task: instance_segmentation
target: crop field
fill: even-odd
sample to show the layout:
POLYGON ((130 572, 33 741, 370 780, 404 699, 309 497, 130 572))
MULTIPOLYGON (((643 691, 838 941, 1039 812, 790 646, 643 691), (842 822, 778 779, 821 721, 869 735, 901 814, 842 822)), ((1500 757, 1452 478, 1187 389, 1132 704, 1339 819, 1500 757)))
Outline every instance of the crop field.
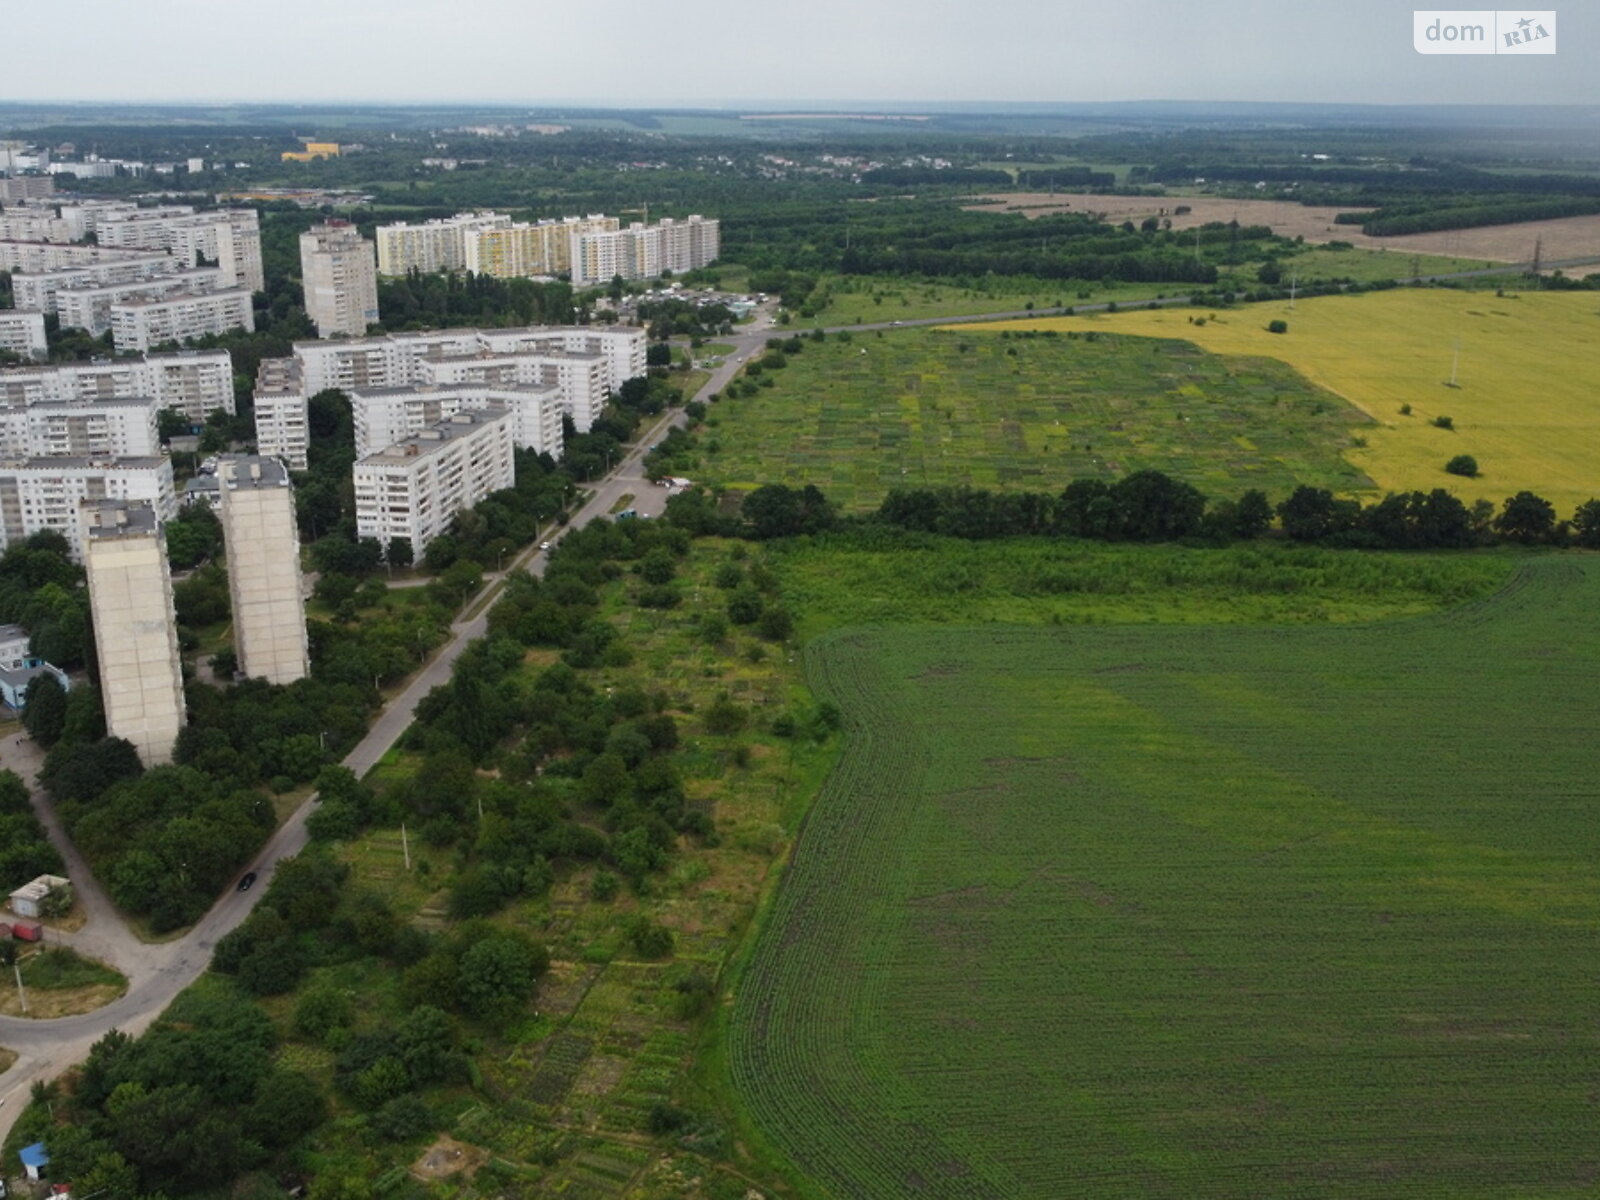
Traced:
POLYGON ((1273 359, 1214 356, 1182 343, 1060 337, 1004 338, 963 330, 905 330, 811 343, 754 396, 723 399, 712 413, 704 470, 708 482, 748 488, 764 483, 815 484, 845 510, 873 509, 891 487, 965 483, 980 487, 1058 490, 1077 477, 1113 478, 1148 466, 1181 477, 1209 495, 1233 496, 1253 486, 1281 496, 1303 481, 1348 491, 1370 486, 1370 480, 1340 455, 1354 445, 1353 428, 1370 423, 1362 413, 1273 359))
POLYGON ((730 1075, 757 1122, 828 1195, 925 1198, 1206 1197, 1551 1197, 1591 1195, 1600 1175, 1600 999, 1592 980, 1600 939, 1600 787, 1593 772, 1593 714, 1600 706, 1600 560, 1557 555, 1525 561, 1495 595, 1436 615, 1364 625, 843 630, 811 643, 809 674, 847 713, 847 749, 813 809, 737 994, 730 1024, 730 1075))
MULTIPOLYGON (((1580 503, 1600 494, 1600 357, 1592 349, 1600 340, 1600 301, 1589 292, 1499 294, 1438 289, 1405 290, 1301 300, 1291 313, 1282 301, 1219 312, 1200 326, 1196 310, 1145 311, 1042 320, 1027 327, 1080 331, 1090 330, 1182 339, 1223 355, 1270 355, 1292 366, 1311 382, 1337 394, 1369 414, 1377 423, 1360 433, 1367 445, 1348 450, 1348 460, 1386 490, 1447 488, 1469 501, 1482 497, 1495 502, 1526 488, 1552 501, 1563 519, 1580 503), (1476 457, 1481 473, 1475 480, 1445 474, 1447 459, 1462 453, 1476 457), (1277 336, 1265 330, 1269 319, 1287 320, 1289 332, 1277 336), (1432 420, 1450 416, 1454 429, 1436 428, 1432 420), (1455 387, 1448 386, 1459 343, 1455 387)), ((1018 322, 982 326, 983 334, 1024 327, 1018 322)))

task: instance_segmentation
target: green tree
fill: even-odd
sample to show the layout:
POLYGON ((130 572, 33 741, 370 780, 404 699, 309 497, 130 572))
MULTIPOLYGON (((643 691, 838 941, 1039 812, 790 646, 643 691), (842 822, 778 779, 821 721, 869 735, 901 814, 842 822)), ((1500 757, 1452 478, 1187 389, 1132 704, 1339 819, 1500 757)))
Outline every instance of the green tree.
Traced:
POLYGON ((1591 499, 1578 507, 1574 514, 1573 525, 1579 544, 1587 548, 1600 549, 1600 499, 1591 499))
POLYGON ((1453 457, 1447 462, 1444 469, 1447 473, 1470 478, 1476 477, 1479 473, 1478 461, 1472 456, 1467 454, 1461 454, 1453 457))
POLYGON ((22 722, 30 737, 47 749, 55 745, 65 731, 68 708, 68 695, 53 675, 43 674, 34 678, 29 684, 25 694, 25 704, 22 714, 22 722))
POLYGON ((470 1015, 493 1025, 504 1025, 520 1012, 538 978, 548 964, 548 955, 543 949, 523 938, 509 933, 493 932, 478 940, 462 954, 459 967, 459 994, 463 1006, 470 1015))
POLYGON ((1501 512, 1494 522, 1495 530, 1506 538, 1527 544, 1549 540, 1555 525, 1556 517, 1554 508, 1548 501, 1528 491, 1522 491, 1505 500, 1501 512))

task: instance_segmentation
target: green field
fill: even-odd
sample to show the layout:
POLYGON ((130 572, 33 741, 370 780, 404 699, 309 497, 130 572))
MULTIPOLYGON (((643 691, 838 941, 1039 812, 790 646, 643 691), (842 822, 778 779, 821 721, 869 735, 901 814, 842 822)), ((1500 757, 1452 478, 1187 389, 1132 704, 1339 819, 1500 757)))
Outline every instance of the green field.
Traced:
POLYGON ((1371 487, 1369 479, 1340 456, 1355 444, 1353 428, 1370 422, 1360 411, 1273 359, 1213 356, 1182 343, 1057 337, 1008 338, 956 330, 905 330, 811 343, 774 377, 776 386, 718 403, 705 441, 707 482, 741 487, 764 483, 815 484, 846 510, 872 509, 892 487, 964 483, 980 487, 1058 490, 1077 477, 1115 478, 1140 468, 1156 468, 1182 478, 1210 496, 1233 495, 1255 486, 1279 497, 1302 483, 1347 490, 1371 487))
POLYGON ((1185 285, 1172 283, 1131 283, 990 276, 966 285, 938 280, 888 276, 849 276, 825 275, 808 304, 816 316, 800 320, 800 325, 826 327, 1025 310, 1030 305, 1040 310, 1114 301, 1125 303, 1187 293, 1185 285))
POLYGON ((758 1125, 826 1195, 845 1197, 1548 1197, 1592 1195, 1600 1165, 1600 995, 1594 987, 1600 924, 1593 715, 1600 707, 1600 560, 1564 556, 1527 560, 1494 596, 1435 615, 1366 625, 843 630, 812 642, 807 659, 814 686, 844 707, 851 731, 844 757, 817 800, 735 1000, 728 1047, 732 1078, 758 1125))

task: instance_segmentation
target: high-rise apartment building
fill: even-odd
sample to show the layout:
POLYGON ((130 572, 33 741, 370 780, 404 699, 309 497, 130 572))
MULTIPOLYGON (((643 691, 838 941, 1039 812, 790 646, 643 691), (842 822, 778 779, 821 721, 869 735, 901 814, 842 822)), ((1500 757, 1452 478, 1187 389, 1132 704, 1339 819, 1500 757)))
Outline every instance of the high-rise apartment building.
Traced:
POLYGON ((0 461, 48 457, 82 457, 100 460, 115 457, 159 457, 158 406, 151 396, 90 400, 78 400, 32 405, 0 406, 0 461))
POLYGON ((101 693, 108 735, 131 741, 146 767, 170 763, 186 714, 170 574, 160 514, 148 502, 100 500, 84 504, 78 514, 94 627, 101 693))
POLYGON ((169 297, 119 300, 111 305, 111 329, 114 346, 119 350, 149 351, 154 346, 225 332, 237 328, 254 331, 252 293, 242 287, 202 294, 187 293, 169 297))
POLYGON ((664 219, 654 226, 634 222, 626 228, 608 232, 575 233, 572 238, 571 275, 574 286, 597 286, 620 276, 624 279, 654 278, 669 270, 680 273, 709 265, 720 254, 720 222, 693 214, 683 221, 664 219))
POLYGON ((375 231, 379 273, 388 276, 403 276, 413 269, 424 273, 466 270, 466 239, 469 232, 484 229, 508 227, 513 223, 508 215, 484 211, 476 213, 460 213, 450 218, 437 219, 415 224, 400 223, 378 226, 375 231))
POLYGON ((67 540, 73 558, 81 562, 84 550, 77 518, 80 506, 86 502, 113 501, 146 502, 161 520, 171 519, 178 512, 171 461, 165 457, 95 459, 76 457, 42 457, 0 463, 0 550, 45 529, 54 529, 67 540))
POLYGON ((253 391, 254 416, 258 450, 262 455, 280 458, 293 470, 307 470, 309 442, 308 421, 308 395, 305 389, 303 369, 297 358, 262 359, 253 391))
POLYGON ((229 456, 219 462, 220 508, 227 556, 235 646, 241 673, 283 686, 305 677, 309 671, 308 644, 300 570, 299 545, 289 475, 278 460, 260 456, 229 456))
POLYGON ((362 239, 354 226, 342 221, 331 221, 301 234, 299 243, 306 310, 321 338, 365 336, 368 326, 379 321, 374 244, 362 239))
POLYGON ((231 356, 224 350, 186 350, 138 357, 0 369, 0 410, 32 407, 36 405, 145 397, 155 399, 157 409, 170 408, 183 413, 193 424, 201 424, 209 413, 219 408, 231 414, 235 410, 231 356))
POLYGON ((619 226, 617 218, 592 213, 588 216, 470 229, 465 236, 465 270, 500 278, 553 276, 569 272, 571 268, 571 248, 574 234, 615 231, 619 226))
POLYGON ((489 493, 514 486, 513 417, 508 411, 461 411, 354 464, 357 536, 375 538, 387 549, 393 538, 407 539, 414 555, 420 559, 430 541, 446 531, 457 513, 478 503, 489 493))

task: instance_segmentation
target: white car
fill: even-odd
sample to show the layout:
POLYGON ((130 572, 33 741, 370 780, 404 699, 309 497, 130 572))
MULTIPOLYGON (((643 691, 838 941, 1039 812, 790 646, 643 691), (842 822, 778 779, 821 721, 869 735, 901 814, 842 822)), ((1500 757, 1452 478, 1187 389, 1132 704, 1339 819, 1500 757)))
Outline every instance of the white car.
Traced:
POLYGON ((542 541, 539 545, 539 551, 547 551, 551 549, 552 543, 549 541, 542 541))

